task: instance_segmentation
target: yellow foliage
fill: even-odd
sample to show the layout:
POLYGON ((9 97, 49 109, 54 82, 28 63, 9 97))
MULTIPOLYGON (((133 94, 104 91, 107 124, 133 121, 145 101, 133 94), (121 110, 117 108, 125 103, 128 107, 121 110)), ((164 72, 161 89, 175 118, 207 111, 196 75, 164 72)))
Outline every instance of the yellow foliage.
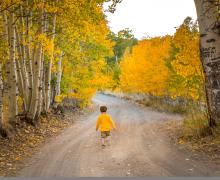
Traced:
POLYGON ((205 101, 204 82, 204 77, 200 61, 199 46, 199 34, 194 24, 187 23, 189 19, 186 20, 177 30, 173 37, 169 36, 161 38, 159 37, 142 40, 133 49, 131 54, 128 50, 120 63, 121 73, 120 80, 121 86, 121 90, 125 92, 140 93, 145 93, 157 96, 169 96, 174 99, 181 97, 194 100, 205 101))
POLYGON ((174 88, 172 93, 174 93, 178 96, 182 96, 186 98, 190 98, 196 100, 202 100, 204 101, 205 94, 204 89, 204 77, 200 60, 199 45, 199 35, 198 31, 189 24, 185 23, 183 23, 177 30, 175 34, 173 39, 173 43, 175 47, 177 50, 175 57, 172 61, 171 65, 176 74, 180 76, 183 80, 176 85, 175 84, 176 88, 175 90, 174 88))
MULTIPOLYGON (((96 1, 74 0, 63 0, 63 7, 57 10, 62 11, 61 9, 65 9, 65 13, 57 17, 57 21, 64 32, 60 37, 60 41, 54 43, 60 43, 60 49, 65 52, 65 56, 63 57, 62 68, 62 76, 61 91, 69 96, 71 96, 80 100, 82 106, 88 104, 92 96, 93 96, 97 89, 102 89, 110 85, 112 80, 110 74, 106 69, 107 65, 104 58, 112 54, 112 49, 113 43, 106 38, 110 31, 105 18, 102 7, 96 1)), ((57 72, 56 66, 52 67, 53 72, 57 72)), ((56 63, 56 57, 54 62, 56 63)), ((57 51, 55 48, 55 52, 57 51)))
POLYGON ((132 54, 129 54, 129 52, 126 52, 120 64, 121 69, 122 73, 120 78, 121 82, 121 87, 123 91, 130 92, 137 92, 148 93, 154 95, 163 95, 166 91, 166 81, 168 77, 168 69, 165 64, 165 60, 169 55, 171 40, 169 36, 162 38, 158 37, 156 38, 143 40, 138 43, 133 49, 132 54))
POLYGON ((42 33, 43 34, 39 34, 36 38, 36 42, 38 42, 42 44, 43 45, 43 49, 46 54, 50 57, 53 57, 54 49, 54 44, 53 40, 49 39, 46 34, 42 33))
POLYGON ((201 65, 199 51, 199 35, 197 34, 193 36, 188 27, 184 26, 180 26, 182 27, 178 29, 174 37, 173 42, 175 45, 175 47, 179 49, 179 53, 177 54, 175 59, 172 63, 172 64, 175 69, 177 73, 186 78, 189 77, 196 75, 194 74, 199 74, 197 75, 202 76, 201 65))
POLYGON ((63 99, 67 97, 67 95, 65 94, 61 94, 54 97, 56 98, 54 99, 56 103, 60 103, 64 100, 63 99))
POLYGON ((82 108, 88 105, 89 104, 91 99, 96 92, 96 89, 92 88, 83 88, 85 89, 81 89, 80 92, 81 93, 77 93, 73 92, 68 94, 68 97, 73 98, 75 98, 79 100, 80 104, 80 108, 82 108))

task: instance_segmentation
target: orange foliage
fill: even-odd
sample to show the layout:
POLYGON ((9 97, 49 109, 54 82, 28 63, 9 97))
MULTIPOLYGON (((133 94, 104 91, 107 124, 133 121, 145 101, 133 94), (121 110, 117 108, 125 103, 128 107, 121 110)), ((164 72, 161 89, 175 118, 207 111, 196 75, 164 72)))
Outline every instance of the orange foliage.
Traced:
POLYGON ((120 64, 122 73, 121 76, 121 87, 123 91, 130 92, 135 92, 148 93, 154 95, 163 95, 166 90, 166 81, 168 77, 168 68, 166 67, 165 60, 169 56, 169 52, 171 47, 171 38, 169 36, 162 38, 158 37, 151 39, 146 39, 139 42, 133 49, 132 55, 126 52, 120 64))

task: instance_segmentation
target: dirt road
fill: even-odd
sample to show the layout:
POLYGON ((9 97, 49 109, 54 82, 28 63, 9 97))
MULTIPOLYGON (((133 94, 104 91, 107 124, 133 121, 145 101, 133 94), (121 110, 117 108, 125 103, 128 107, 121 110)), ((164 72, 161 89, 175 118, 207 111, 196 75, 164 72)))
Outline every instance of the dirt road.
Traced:
POLYGON ((25 168, 21 171, 20 176, 37 177, 41 176, 46 177, 60 177, 83 176, 89 177, 112 176, 214 176, 215 172, 212 166, 206 162, 196 161, 191 159, 191 154, 180 150, 177 146, 171 145, 164 134, 157 131, 153 124, 158 121, 174 119, 179 119, 182 117, 165 113, 160 113, 147 108, 142 108, 123 100, 118 99, 114 97, 99 94, 94 98, 94 102, 100 105, 108 105, 110 114, 116 122, 118 129, 116 132, 112 132, 111 142, 111 146, 104 149, 101 148, 100 143, 99 133, 95 132, 95 122, 98 115, 99 111, 84 116, 60 135, 42 148, 33 158, 31 158, 25 168))

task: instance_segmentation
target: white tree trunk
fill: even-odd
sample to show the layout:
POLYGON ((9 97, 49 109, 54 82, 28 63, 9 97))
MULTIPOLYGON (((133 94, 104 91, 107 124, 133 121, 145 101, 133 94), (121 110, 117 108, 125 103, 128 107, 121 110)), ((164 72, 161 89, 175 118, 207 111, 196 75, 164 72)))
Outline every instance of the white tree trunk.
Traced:
POLYGON ((18 59, 16 63, 17 68, 18 82, 18 88, 21 96, 23 100, 24 105, 24 109, 25 113, 27 111, 28 93, 28 79, 25 66, 24 59, 24 53, 22 49, 22 44, 19 32, 18 31, 17 27, 15 27, 16 37, 17 43, 17 47, 18 59))
MULTIPOLYGON (((19 94, 22 98, 23 100, 24 98, 23 99, 24 96, 24 91, 23 82, 22 78, 23 80, 21 72, 21 66, 19 60, 14 61, 16 62, 17 78, 18 76, 17 81, 19 94)), ((26 106, 24 105, 25 110, 26 108, 26 106)))
MULTIPOLYGON (((45 104, 46 102, 45 107, 46 108, 45 111, 47 112, 50 106, 51 98, 51 74, 52 64, 54 57, 54 55, 52 51, 52 56, 50 57, 46 71, 45 87, 45 104)), ((56 23, 56 14, 54 14, 52 26, 52 36, 51 40, 54 41, 55 37, 56 23)))
POLYGON ((194 0, 196 6, 198 18, 200 33, 200 44, 201 60, 203 65, 205 77, 205 85, 207 94, 207 98, 208 108, 210 115, 210 126, 214 126, 218 123, 220 123, 220 28, 219 9, 220 5, 218 0, 194 0))
POLYGON ((4 88, 3 84, 2 69, 2 64, 0 61, 0 129, 1 131, 4 130, 4 124, 3 109, 3 99, 4 95, 3 97, 4 93, 3 95, 4 88))
POLYGON ((32 62, 31 50, 30 46, 31 42, 30 31, 30 20, 32 17, 30 12, 29 11, 27 12, 26 13, 25 26, 26 32, 25 34, 26 44, 24 48, 25 48, 26 58, 26 64, 28 80, 27 93, 28 100, 27 103, 27 107, 29 110, 30 106, 30 102, 32 97, 33 79, 33 75, 32 62))
MULTIPOLYGON (((3 134, 4 132, 4 114, 3 110, 4 106, 3 107, 4 99, 5 98, 7 99, 9 95, 8 88, 8 83, 7 83, 3 80, 2 71, 2 62, 4 61, 1 61, 1 65, 0 72, 1 70, 0 80, 1 84, 0 88, 1 104, 0 108, 1 118, 1 130, 3 134)), ((6 12, 3 12, 2 17, 3 15, 3 21, 4 31, 3 29, 4 34, 3 38, 6 43, 9 48, 9 43, 8 26, 8 21, 6 12)), ((9 80, 9 70, 10 64, 8 64, 9 60, 7 58, 6 65, 6 81, 9 80)), ((8 57, 8 50, 5 50, 3 55, 6 57, 8 57)))
POLYGON ((30 106, 29 111, 27 114, 27 119, 33 123, 34 120, 36 115, 38 106, 39 98, 40 79, 41 78, 40 74, 41 70, 41 63, 42 49, 42 45, 39 43, 38 43, 36 52, 35 53, 34 64, 34 68, 33 70, 34 74, 33 83, 32 94, 30 106))
MULTIPOLYGON (((34 54, 32 58, 33 79, 33 83, 31 95, 30 107, 28 112, 27 115, 27 119, 32 123, 34 123, 34 120, 36 120, 36 115, 38 108, 39 100, 40 96, 39 92, 41 79, 41 67, 42 53, 43 51, 41 42, 37 42, 35 49, 33 52, 34 54)), ((39 18, 39 34, 42 34, 43 32, 43 24, 44 20, 43 13, 44 15, 44 10, 41 11, 39 18)))
POLYGON ((42 92, 42 110, 45 115, 46 113, 46 93, 45 89, 47 88, 45 88, 46 82, 45 84, 46 80, 46 76, 45 78, 46 74, 45 76, 46 73, 45 62, 44 60, 44 64, 43 67, 44 65, 43 73, 42 82, 43 80, 42 89, 43 87, 42 92))
POLYGON ((55 93, 56 91, 55 95, 57 95, 55 96, 60 95, 60 86, 62 75, 62 59, 64 54, 63 53, 62 51, 61 53, 58 60, 57 72, 56 76, 57 74, 56 81, 56 86, 55 93))
MULTIPOLYGON (((6 76, 4 82, 3 81, 4 87, 4 96, 7 100, 5 101, 8 103, 4 105, 9 106, 8 101, 9 103, 9 83, 8 83, 10 79, 10 62, 9 58, 7 58, 5 66, 6 72, 6 76)), ((8 47, 4 52, 5 57, 8 57, 9 55, 9 46, 10 42, 9 33, 9 28, 8 19, 6 11, 4 11, 3 14, 4 31, 4 39, 7 44, 8 47)))
POLYGON ((43 81, 44 65, 44 53, 42 53, 41 61, 41 65, 40 78, 40 85, 38 90, 39 92, 39 99, 38 103, 37 112, 35 117, 35 121, 36 121, 38 120, 40 116, 42 111, 43 101, 43 85, 44 81, 43 81))
POLYGON ((16 33, 17 40, 20 47, 20 59, 21 71, 23 83, 24 91, 24 97, 25 111, 27 110, 28 106, 28 101, 30 97, 29 86, 29 80, 27 70, 28 69, 27 67, 29 63, 29 59, 28 61, 27 56, 25 45, 26 44, 24 40, 25 35, 25 31, 24 20, 23 16, 26 15, 23 10, 23 8, 24 7, 20 6, 20 24, 20 29, 18 29, 16 33), (20 30, 20 33, 19 31, 20 30))
POLYGON ((16 70, 15 53, 15 29, 14 18, 14 14, 15 13, 11 12, 9 14, 8 25, 9 32, 8 30, 9 37, 9 57, 10 65, 9 80, 8 84, 9 90, 9 122, 12 124, 14 124, 16 120, 17 112, 18 114, 17 99, 17 74, 16 70))

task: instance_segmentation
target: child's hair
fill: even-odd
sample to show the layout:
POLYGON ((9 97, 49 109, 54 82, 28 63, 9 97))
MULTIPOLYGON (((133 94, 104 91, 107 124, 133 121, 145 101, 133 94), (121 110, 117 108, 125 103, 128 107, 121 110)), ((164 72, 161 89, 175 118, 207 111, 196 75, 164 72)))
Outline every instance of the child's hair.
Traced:
POLYGON ((105 106, 101 106, 100 109, 101 112, 107 112, 107 107, 105 106))

